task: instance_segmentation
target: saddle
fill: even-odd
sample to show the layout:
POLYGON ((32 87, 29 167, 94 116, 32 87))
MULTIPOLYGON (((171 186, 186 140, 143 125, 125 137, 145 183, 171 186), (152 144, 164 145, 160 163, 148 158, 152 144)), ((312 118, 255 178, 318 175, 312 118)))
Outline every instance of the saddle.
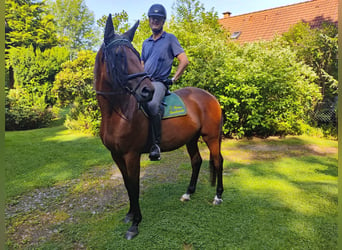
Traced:
MULTIPOLYGON (((174 118, 175 117, 184 116, 187 114, 187 110, 185 105, 182 99, 176 94, 172 92, 169 92, 164 98, 160 106, 160 110, 162 115, 162 119, 174 118)), ((142 109, 145 115, 148 117, 148 111, 146 105, 142 105, 142 109)))

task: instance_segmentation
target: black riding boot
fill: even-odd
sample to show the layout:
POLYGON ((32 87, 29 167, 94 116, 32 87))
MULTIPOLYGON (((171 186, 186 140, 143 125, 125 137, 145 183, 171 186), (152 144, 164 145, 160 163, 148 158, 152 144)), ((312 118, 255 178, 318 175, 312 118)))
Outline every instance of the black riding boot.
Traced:
POLYGON ((160 149, 161 131, 161 118, 160 114, 155 115, 157 116, 151 116, 150 119, 152 130, 152 136, 153 144, 150 150, 150 152, 149 157, 151 161, 159 161, 160 159, 160 149))

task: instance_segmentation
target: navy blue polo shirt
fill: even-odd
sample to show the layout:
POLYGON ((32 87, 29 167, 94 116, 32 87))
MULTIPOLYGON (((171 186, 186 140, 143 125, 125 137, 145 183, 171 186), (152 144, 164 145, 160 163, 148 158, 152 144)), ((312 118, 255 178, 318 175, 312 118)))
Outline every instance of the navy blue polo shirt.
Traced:
POLYGON ((179 42, 177 38, 172 34, 168 33, 164 31, 162 35, 157 40, 153 40, 152 36, 145 40, 142 47, 141 59, 144 63, 144 68, 147 73, 152 76, 152 79, 157 80, 164 80, 168 78, 171 72, 173 60, 177 56, 184 51, 179 42))

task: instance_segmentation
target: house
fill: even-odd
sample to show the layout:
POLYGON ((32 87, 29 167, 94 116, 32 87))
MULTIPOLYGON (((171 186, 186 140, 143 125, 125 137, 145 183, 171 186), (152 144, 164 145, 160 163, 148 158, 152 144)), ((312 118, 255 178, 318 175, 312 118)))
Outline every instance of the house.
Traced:
POLYGON ((304 2, 255 12, 234 16, 232 16, 230 12, 225 12, 223 18, 218 20, 222 27, 229 31, 232 39, 236 39, 239 43, 243 43, 261 40, 271 40, 276 35, 280 35, 289 30, 290 27, 302 21, 310 24, 311 27, 318 27, 325 21, 331 22, 337 25, 338 21, 338 0, 311 0, 304 2))

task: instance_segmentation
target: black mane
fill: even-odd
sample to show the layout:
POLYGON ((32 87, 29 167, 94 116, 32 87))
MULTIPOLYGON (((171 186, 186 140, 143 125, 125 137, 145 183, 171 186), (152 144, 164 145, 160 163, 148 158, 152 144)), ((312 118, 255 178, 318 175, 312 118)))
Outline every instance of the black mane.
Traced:
POLYGON ((106 44, 104 43, 102 44, 102 48, 104 56, 104 60, 107 66, 107 73, 110 79, 113 90, 117 89, 119 87, 124 88, 127 84, 128 71, 127 68, 127 56, 123 48, 125 46, 132 50, 139 59, 140 62, 140 55, 138 51, 134 48, 130 41, 124 38, 119 37, 106 44))

